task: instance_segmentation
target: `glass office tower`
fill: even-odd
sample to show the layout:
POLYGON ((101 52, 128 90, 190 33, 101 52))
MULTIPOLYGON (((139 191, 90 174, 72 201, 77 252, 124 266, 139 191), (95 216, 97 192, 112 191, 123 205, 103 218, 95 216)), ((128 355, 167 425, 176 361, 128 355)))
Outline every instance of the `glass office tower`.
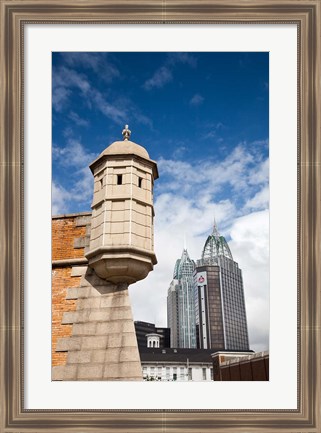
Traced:
POLYGON ((193 273, 195 265, 193 261, 190 258, 186 249, 184 248, 181 259, 177 260, 174 270, 173 279, 169 288, 167 300, 168 312, 168 325, 171 329, 171 347, 192 348, 196 348, 196 334, 195 313, 194 284, 193 273))
POLYGON ((204 349, 211 348, 218 350, 232 350, 244 351, 249 350, 249 346, 247 322, 244 295, 242 273, 237 264, 233 259, 230 249, 224 237, 220 235, 215 224, 214 225, 213 232, 207 239, 203 248, 202 257, 197 263, 194 273, 196 324, 199 335, 199 346, 204 349))

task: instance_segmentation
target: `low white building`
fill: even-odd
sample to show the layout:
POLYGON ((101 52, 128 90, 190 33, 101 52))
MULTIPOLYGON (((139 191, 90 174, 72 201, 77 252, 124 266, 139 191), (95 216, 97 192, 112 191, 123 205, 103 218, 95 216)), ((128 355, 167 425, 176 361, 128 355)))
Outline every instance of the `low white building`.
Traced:
POLYGON ((209 381, 213 380, 213 363, 211 355, 214 352, 210 349, 204 349, 162 348, 148 347, 140 349, 140 354, 143 376, 144 380, 169 381, 209 381))

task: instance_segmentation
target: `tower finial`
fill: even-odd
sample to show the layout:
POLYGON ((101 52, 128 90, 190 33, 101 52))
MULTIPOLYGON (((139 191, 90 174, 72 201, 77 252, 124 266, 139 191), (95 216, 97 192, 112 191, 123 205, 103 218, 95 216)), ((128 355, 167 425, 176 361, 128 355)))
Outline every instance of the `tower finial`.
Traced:
POLYGON ((130 138, 131 132, 128 128, 128 124, 127 126, 126 124, 122 132, 123 138, 124 140, 128 140, 130 138))
POLYGON ((214 237, 219 237, 219 234, 216 221, 215 216, 214 217, 213 226, 213 230, 212 235, 216 236, 214 237))

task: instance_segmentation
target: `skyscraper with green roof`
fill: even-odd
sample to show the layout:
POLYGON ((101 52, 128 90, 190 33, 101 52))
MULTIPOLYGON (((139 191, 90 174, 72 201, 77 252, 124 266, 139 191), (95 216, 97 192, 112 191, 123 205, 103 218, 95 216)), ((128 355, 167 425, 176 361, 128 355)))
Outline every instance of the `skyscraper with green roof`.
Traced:
POLYGON ((190 258, 186 249, 184 249, 181 258, 176 261, 173 275, 173 279, 169 287, 167 300, 168 326, 171 330, 171 347, 190 348, 196 348, 196 335, 195 312, 195 307, 194 284, 193 273, 195 266, 194 262, 190 258))
POLYGON ((233 259, 231 251, 225 238, 219 234, 216 224, 215 222, 212 233, 207 239, 204 246, 201 259, 197 261, 194 273, 195 301, 195 318, 200 347, 206 349, 212 348, 218 350, 245 351, 249 349, 249 342, 242 272, 238 265, 233 259))

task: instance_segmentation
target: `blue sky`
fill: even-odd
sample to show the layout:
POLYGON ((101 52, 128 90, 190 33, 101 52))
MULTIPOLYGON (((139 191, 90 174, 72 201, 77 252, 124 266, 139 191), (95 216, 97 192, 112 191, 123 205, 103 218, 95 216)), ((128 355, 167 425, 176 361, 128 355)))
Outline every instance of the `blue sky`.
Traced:
POLYGON ((185 236, 190 257, 198 259, 207 236, 210 232, 214 216, 222 233, 228 240, 233 254, 243 271, 248 307, 250 338, 255 348, 265 348, 268 344, 268 313, 263 314, 268 308, 268 210, 269 190, 268 186, 269 90, 269 53, 78 53, 53 53, 52 135, 53 155, 52 174, 53 214, 80 212, 90 210, 93 182, 88 166, 111 142, 122 139, 121 132, 125 124, 132 130, 131 140, 144 146, 158 165, 160 177, 155 184, 155 248, 159 263, 145 281, 134 285, 132 300, 135 320, 153 321, 160 325, 166 325, 166 296, 176 259, 181 255, 185 236), (146 292, 151 283, 156 287, 155 291, 146 292), (148 303, 145 296, 148 292, 148 303))

